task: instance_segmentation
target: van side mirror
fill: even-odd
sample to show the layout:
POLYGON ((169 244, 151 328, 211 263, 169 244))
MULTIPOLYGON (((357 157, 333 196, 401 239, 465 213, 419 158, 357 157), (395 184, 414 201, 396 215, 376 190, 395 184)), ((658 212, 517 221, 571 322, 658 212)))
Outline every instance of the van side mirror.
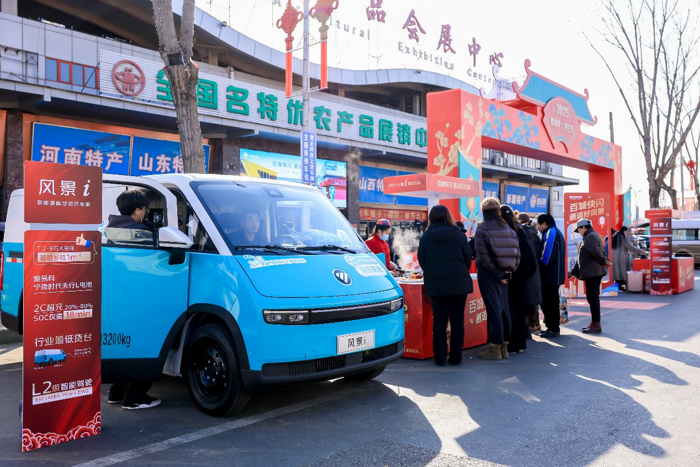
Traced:
POLYGON ((185 262, 187 251, 193 246, 193 241, 186 235, 176 228, 169 226, 158 228, 158 247, 169 252, 170 256, 169 263, 171 265, 181 264, 185 262))

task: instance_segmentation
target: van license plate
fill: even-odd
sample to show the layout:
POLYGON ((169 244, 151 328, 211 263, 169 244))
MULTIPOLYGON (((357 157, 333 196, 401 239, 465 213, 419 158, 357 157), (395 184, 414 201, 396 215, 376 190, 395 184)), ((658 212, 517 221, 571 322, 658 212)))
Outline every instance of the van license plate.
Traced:
POLYGON ((375 331, 373 330, 362 332, 337 336, 337 353, 338 355, 375 348, 375 331))

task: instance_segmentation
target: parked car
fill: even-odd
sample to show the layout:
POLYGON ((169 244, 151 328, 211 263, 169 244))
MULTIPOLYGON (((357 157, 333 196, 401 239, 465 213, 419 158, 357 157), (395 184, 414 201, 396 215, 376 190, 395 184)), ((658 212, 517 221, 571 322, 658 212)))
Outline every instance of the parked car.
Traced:
MULTIPOLYGON (((184 377, 195 405, 208 415, 223 416, 244 408, 252 392, 343 377, 357 381, 372 379, 403 354, 404 322, 403 292, 383 265, 367 248, 353 227, 324 194, 314 187, 274 180, 215 175, 173 174, 143 178, 104 174, 102 258, 102 382, 145 380, 157 380, 161 373, 184 377), (110 214, 117 214, 116 199, 126 189, 142 189, 147 195, 152 236, 138 230, 106 228, 110 214), (241 242, 243 223, 252 212, 260 223, 254 244, 241 242)), ((9 203, 2 283, 2 324, 22 334, 23 312, 23 238, 25 229, 23 189, 13 192, 9 203)))

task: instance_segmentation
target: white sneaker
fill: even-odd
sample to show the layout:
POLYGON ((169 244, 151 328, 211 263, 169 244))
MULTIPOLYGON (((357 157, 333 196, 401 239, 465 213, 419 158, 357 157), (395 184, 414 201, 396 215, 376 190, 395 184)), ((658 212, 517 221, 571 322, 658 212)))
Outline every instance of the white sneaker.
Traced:
POLYGON ((142 399, 138 401, 128 405, 122 405, 122 409, 131 410, 146 409, 155 407, 161 404, 161 399, 153 398, 147 395, 145 395, 142 399))

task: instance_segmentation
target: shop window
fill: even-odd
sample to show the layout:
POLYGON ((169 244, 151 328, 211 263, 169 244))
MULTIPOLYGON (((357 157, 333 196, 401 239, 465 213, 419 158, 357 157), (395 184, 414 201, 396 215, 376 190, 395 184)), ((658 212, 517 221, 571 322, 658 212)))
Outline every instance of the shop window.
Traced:
POLYGON ((50 58, 46 58, 46 80, 79 86, 88 88, 97 89, 97 68, 75 63, 50 58))
POLYGON ((552 190, 552 200, 555 201, 559 201, 560 199, 560 192, 557 190, 552 190))

